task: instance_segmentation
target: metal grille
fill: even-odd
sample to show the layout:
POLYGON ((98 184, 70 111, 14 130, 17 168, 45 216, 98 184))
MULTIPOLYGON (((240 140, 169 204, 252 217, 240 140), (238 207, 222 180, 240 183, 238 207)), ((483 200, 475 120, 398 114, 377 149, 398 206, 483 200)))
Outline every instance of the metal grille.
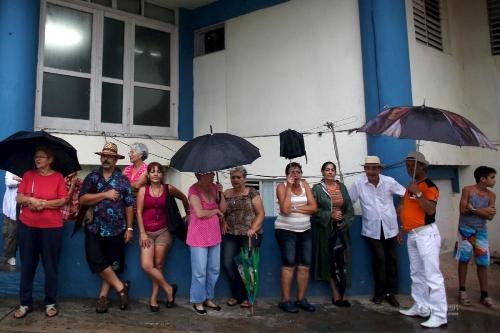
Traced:
POLYGON ((496 55, 500 54, 500 0, 487 0, 487 5, 489 26, 490 36, 491 49, 492 55, 496 55))
POLYGON ((443 49, 441 18, 441 13, 440 0, 413 0, 413 9, 416 40, 423 43, 428 46, 442 51, 443 49))

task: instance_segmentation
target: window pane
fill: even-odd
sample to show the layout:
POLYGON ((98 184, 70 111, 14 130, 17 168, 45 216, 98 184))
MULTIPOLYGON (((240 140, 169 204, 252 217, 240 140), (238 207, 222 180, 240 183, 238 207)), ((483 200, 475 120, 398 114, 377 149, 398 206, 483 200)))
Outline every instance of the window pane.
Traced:
POLYGON ((169 127, 170 125, 170 92, 161 90, 138 87, 134 87, 134 125, 169 127))
POLYGON ((45 27, 45 36, 44 65, 50 67, 88 73, 90 73, 91 61, 92 27, 92 14, 47 3, 47 13, 45 27))
POLYGON ((42 107, 42 116, 89 120, 90 81, 90 79, 69 76, 49 73, 44 73, 43 84, 42 107))
POLYGON ((101 122, 106 123, 113 123, 122 124, 122 102, 123 90, 122 85, 103 82, 102 87, 101 115, 101 122))
POLYGON ((136 26, 135 33, 135 54, 134 71, 135 81, 170 86, 170 34, 165 32, 139 26, 136 26))
POLYGON ((115 20, 110 18, 105 18, 104 25, 103 50, 103 76, 122 79, 123 77, 123 65, 124 43, 124 21, 115 20))
POLYGON ((121 10, 136 14, 141 14, 141 1, 139 0, 117 0, 117 8, 121 10))
POLYGON ((113 6, 112 5, 112 0, 91 0, 92 3, 94 3, 109 7, 113 6))
POLYGON ((170 9, 159 6, 145 2, 145 5, 144 9, 145 13, 145 17, 146 17, 173 24, 175 23, 175 11, 170 9))

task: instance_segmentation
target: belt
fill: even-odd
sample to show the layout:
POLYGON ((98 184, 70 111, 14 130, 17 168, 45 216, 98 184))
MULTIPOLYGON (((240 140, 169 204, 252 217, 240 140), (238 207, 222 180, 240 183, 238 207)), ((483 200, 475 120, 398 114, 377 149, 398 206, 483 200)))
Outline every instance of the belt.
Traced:
POLYGON ((418 234, 419 232, 424 230, 434 225, 434 222, 433 222, 429 224, 428 224, 412 229, 407 232, 409 233, 413 233, 418 234))

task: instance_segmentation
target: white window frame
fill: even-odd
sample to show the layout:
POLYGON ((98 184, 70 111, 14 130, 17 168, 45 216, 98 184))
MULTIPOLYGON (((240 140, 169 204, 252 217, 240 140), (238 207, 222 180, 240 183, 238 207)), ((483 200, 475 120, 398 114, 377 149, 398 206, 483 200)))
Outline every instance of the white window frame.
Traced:
POLYGON ((176 25, 165 23, 108 7, 104 7, 88 2, 72 0, 41 0, 37 76, 37 84, 35 106, 35 128, 40 129, 56 130, 61 132, 93 134, 99 134, 104 131, 114 135, 123 136, 151 135, 160 138, 178 138, 178 30, 176 25), (139 83, 134 85, 149 88, 154 88, 170 91, 170 127, 143 126, 133 124, 134 57, 135 39, 135 25, 170 33, 170 86, 164 86, 139 83), (92 33, 91 72, 90 74, 44 67, 45 25, 47 3, 61 6, 93 14, 92 33), (49 73, 69 75, 73 77, 84 77, 90 79, 90 101, 89 120, 41 116, 43 89, 43 76, 45 72, 49 73), (123 21, 125 29, 123 71, 123 80, 102 77, 102 70, 103 30, 105 17, 123 21), (102 82, 123 84, 122 117, 122 124, 101 123, 101 100, 102 82))

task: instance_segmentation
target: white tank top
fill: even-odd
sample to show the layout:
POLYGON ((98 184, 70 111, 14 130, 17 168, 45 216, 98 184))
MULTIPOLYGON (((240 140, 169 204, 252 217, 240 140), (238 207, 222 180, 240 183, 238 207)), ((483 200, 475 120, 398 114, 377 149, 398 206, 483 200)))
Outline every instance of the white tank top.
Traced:
MULTIPOLYGON (((275 229, 282 229, 295 232, 303 232, 308 230, 311 228, 310 219, 310 215, 294 212, 287 215, 280 212, 275 222, 275 229)), ((291 201, 292 207, 298 207, 307 205, 307 198, 305 189, 301 180, 300 184, 301 188, 301 192, 298 196, 292 192, 291 195, 291 201)), ((279 208, 279 201, 278 206, 279 208)))

